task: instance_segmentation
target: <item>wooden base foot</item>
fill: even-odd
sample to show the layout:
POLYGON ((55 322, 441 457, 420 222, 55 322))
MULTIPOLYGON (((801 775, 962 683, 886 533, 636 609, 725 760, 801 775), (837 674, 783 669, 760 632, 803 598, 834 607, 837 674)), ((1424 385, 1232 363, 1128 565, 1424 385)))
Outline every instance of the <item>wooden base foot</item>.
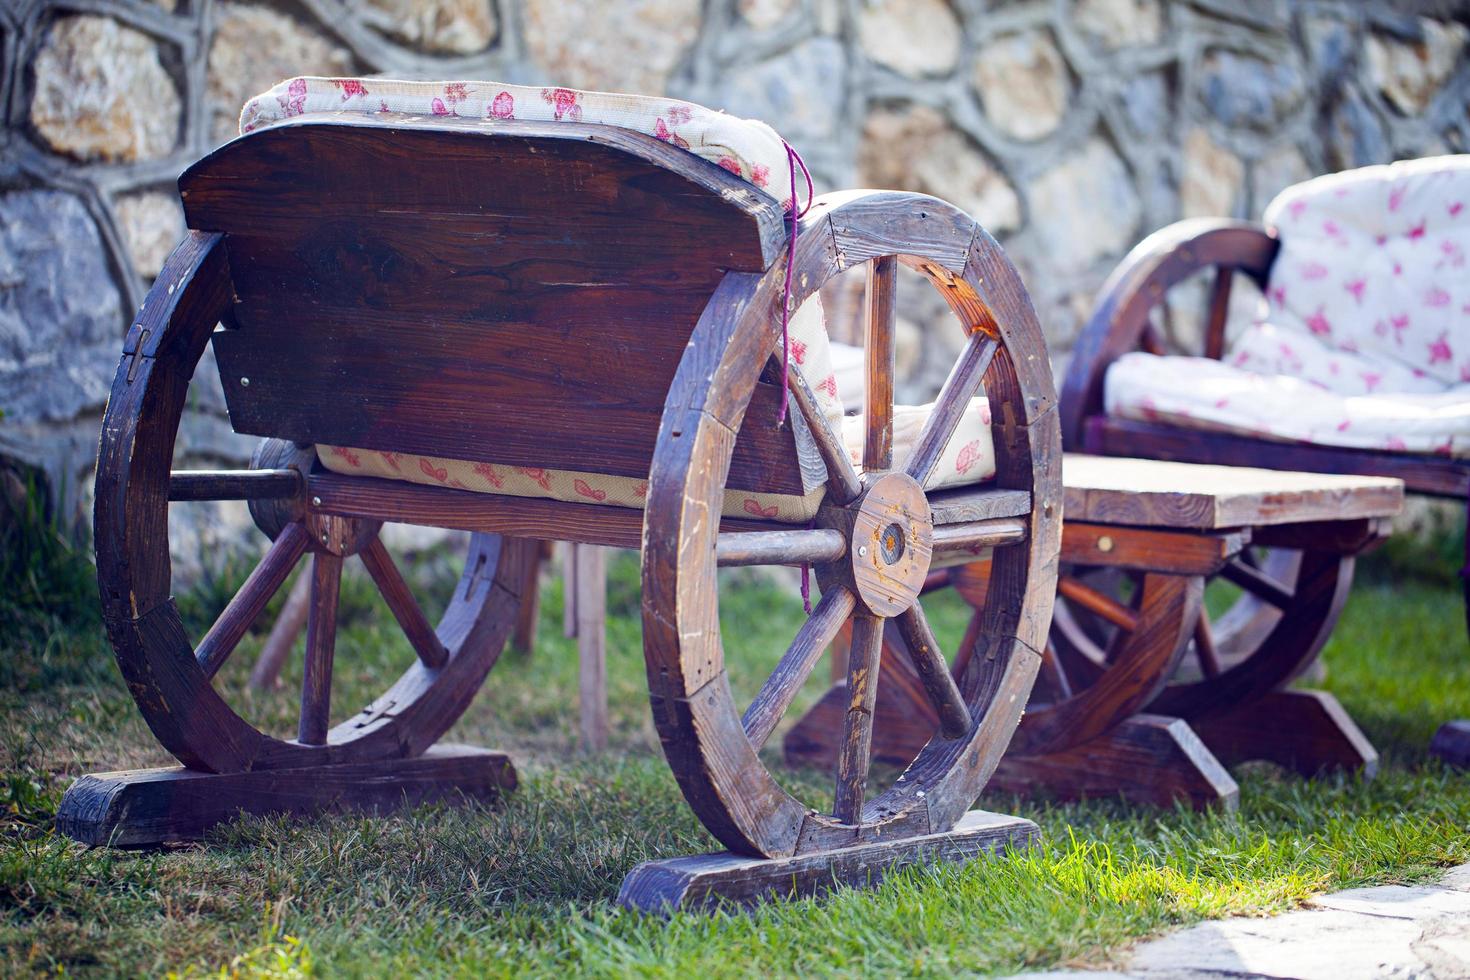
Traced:
POLYGON ((1433 737, 1430 744, 1430 752, 1449 765, 1460 768, 1470 768, 1470 721, 1462 720, 1453 720, 1443 723, 1433 737))
POLYGON ((1276 691, 1223 713, 1191 720, 1191 725, 1211 751, 1227 765, 1254 760, 1269 761, 1307 777, 1332 769, 1359 771, 1368 779, 1377 774, 1378 753, 1335 698, 1324 691, 1276 691))
POLYGON ((1023 793, 1042 788, 1059 799, 1120 797, 1134 803, 1167 806, 1180 802, 1197 809, 1216 807, 1229 811, 1238 807, 1239 789, 1235 781, 1185 721, 1167 716, 1140 714, 1127 719, 1103 735, 1063 751, 1036 756, 1005 755, 989 786, 1007 791, 1023 793))
POLYGON ((714 909, 722 905, 750 906, 765 900, 806 897, 845 887, 872 888, 891 870, 942 861, 960 862, 1012 848, 1025 849, 1039 841, 1039 828, 1029 820, 977 810, 967 814, 951 832, 874 843, 787 858, 765 859, 744 857, 725 852, 647 862, 634 868, 621 882, 619 904, 647 912, 666 915, 679 911, 714 909))
POLYGON ((435 801, 467 798, 489 802, 517 786, 517 773, 506 754, 463 745, 437 745, 418 758, 288 769, 218 774, 176 767, 91 774, 78 778, 67 791, 56 816, 59 832, 92 846, 143 847, 200 839, 213 827, 242 813, 303 815, 353 809, 383 811, 435 801))

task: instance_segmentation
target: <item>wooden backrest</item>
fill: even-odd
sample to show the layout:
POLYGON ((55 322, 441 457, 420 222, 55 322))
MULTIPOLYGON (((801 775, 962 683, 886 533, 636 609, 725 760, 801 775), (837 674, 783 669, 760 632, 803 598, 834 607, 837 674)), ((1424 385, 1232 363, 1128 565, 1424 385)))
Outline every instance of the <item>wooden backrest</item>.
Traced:
MULTIPOLYGON (((224 233, 235 294, 233 321, 213 337, 233 427, 242 433, 462 459, 633 476, 647 475, 667 389, 698 317, 725 271, 763 272, 785 246, 781 209, 774 199, 709 162, 642 134, 595 125, 505 122, 487 131, 482 120, 358 117, 280 125, 234 140, 190 168, 179 181, 189 227, 224 233)), ((775 427, 777 386, 759 384, 737 447, 728 485, 742 489, 800 493, 812 484, 798 462, 790 426, 775 427)))

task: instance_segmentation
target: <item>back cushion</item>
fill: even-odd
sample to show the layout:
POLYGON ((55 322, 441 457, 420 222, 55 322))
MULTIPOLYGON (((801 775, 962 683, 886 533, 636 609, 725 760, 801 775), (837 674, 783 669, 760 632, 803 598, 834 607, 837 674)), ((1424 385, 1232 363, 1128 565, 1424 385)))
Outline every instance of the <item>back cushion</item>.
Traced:
POLYGON ((1331 349, 1360 355, 1364 359, 1444 386, 1470 380, 1470 272, 1465 263, 1470 247, 1470 156, 1460 155, 1409 161, 1320 177, 1286 189, 1268 206, 1263 217, 1282 242, 1268 285, 1269 322, 1285 334, 1305 334, 1331 349))

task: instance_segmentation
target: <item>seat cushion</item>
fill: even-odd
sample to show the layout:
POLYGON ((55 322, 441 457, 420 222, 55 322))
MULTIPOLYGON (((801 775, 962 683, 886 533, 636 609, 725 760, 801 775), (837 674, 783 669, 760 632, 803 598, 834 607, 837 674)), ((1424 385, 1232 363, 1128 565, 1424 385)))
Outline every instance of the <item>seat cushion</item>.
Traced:
POLYGON ((1114 417, 1240 434, 1272 440, 1340 447, 1470 457, 1470 384, 1417 393, 1343 394, 1291 375, 1258 373, 1206 358, 1156 355, 1137 352, 1122 356, 1109 367, 1105 381, 1105 410, 1114 417))
POLYGON ((377 78, 297 77, 281 83, 245 103, 240 120, 241 134, 300 116, 349 113, 370 116, 381 113, 456 117, 481 120, 489 131, 500 121, 578 122, 611 126, 643 133, 685 149, 768 191, 789 208, 793 183, 790 160, 783 139, 768 125, 670 98, 510 84, 488 81, 413 81, 377 78))
MULTIPOLYGON (((1420 392, 1428 389, 1406 379, 1427 379, 1444 387, 1470 380, 1470 271, 1465 262, 1470 249, 1470 154, 1405 161, 1319 177, 1284 190, 1265 210, 1264 220, 1282 242, 1268 282, 1268 322, 1287 338, 1309 338, 1330 351, 1364 356, 1380 376, 1379 390, 1420 392)), ((1257 370, 1270 370, 1252 361, 1241 365, 1257 370)))

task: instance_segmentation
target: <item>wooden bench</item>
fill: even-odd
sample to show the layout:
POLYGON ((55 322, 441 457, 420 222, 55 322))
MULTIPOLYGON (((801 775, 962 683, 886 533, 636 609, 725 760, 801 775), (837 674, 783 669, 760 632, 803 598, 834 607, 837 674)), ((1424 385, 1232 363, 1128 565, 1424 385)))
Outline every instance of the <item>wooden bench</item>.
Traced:
MULTIPOLYGON (((1327 767, 1375 771, 1377 755, 1331 694, 1286 687, 1311 665, 1331 633, 1347 595, 1355 556, 1381 539, 1402 503, 1403 485, 1398 479, 1299 473, 1068 454, 1064 459, 1065 505, 1058 601, 1042 669, 1021 726, 997 773, 997 785, 1020 791, 1042 787, 1058 797, 1121 795, 1142 802, 1234 805, 1238 789, 1223 766, 1250 759, 1266 759, 1308 776, 1327 767), (1237 596, 1213 617, 1204 608, 1205 587, 1212 582, 1229 582, 1237 596)), ((875 723, 877 757, 902 765, 935 729, 935 713, 912 693, 916 690, 903 637, 889 631, 875 723)), ((787 761, 807 765, 828 759, 836 747, 831 726, 847 695, 839 684, 787 734, 787 761)), ((988 561, 951 567, 929 587, 952 586, 971 604, 984 601, 991 581, 988 561)))

